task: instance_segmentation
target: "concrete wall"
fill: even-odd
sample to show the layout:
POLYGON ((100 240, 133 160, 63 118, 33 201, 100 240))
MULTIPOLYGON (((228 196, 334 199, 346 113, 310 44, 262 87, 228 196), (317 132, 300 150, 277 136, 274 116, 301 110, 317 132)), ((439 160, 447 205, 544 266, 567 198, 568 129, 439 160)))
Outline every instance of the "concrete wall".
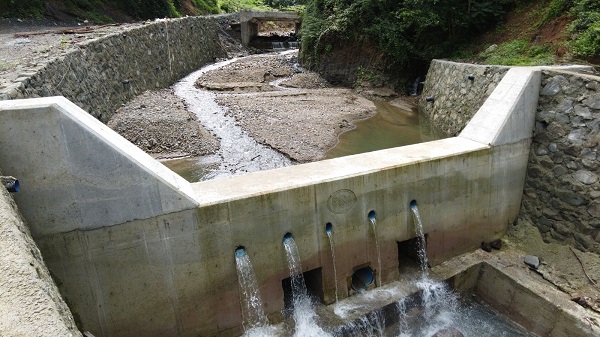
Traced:
POLYGON ((63 300, 43 261, 40 251, 31 237, 29 229, 18 211, 15 203, 5 187, 0 185, 0 336, 82 336, 79 332, 69 309, 63 300))
POLYGON ((19 179, 23 186, 23 192, 14 196, 28 222, 34 238, 77 230, 85 230, 117 224, 136 219, 143 219, 197 207, 190 184, 103 124, 69 101, 61 97, 20 101, 15 100, 1 102, 2 122, 0 126, 0 160, 2 169, 19 179))
POLYGON ((96 117, 106 122, 120 105, 146 90, 166 87, 193 71, 208 63, 214 62, 216 58, 226 56, 220 45, 218 34, 219 28, 215 19, 208 17, 187 17, 179 19, 160 20, 124 30, 111 35, 79 44, 77 49, 56 59, 51 60, 37 72, 21 77, 14 85, 0 92, 0 100, 7 99, 54 96, 59 95, 64 96, 96 117))
POLYGON ((356 268, 368 265, 382 275, 383 284, 398 277, 398 242, 416 237, 409 207, 411 200, 417 201, 429 240, 428 252, 432 265, 477 247, 481 242, 499 238, 518 214, 533 123, 539 72, 514 69, 500 83, 496 101, 481 109, 474 118, 475 124, 454 138, 200 183, 190 185, 165 175, 163 168, 153 167, 135 147, 123 144, 122 139, 76 107, 60 99, 0 102, 1 135, 11 131, 10 139, 0 140, 0 168, 24 181, 19 203, 26 217, 39 234, 36 239, 50 269, 60 281, 60 289, 85 328, 97 336, 234 335, 241 333, 241 317, 234 254, 236 246, 244 245, 254 266, 266 310, 272 322, 280 320, 284 297, 281 281, 289 276, 282 240, 285 233, 292 233, 299 249, 304 271, 321 268, 322 296, 327 304, 334 300, 333 268, 325 225, 332 223, 341 299, 349 295, 349 277, 356 268), (71 185, 51 194, 44 180, 66 173, 71 185), (368 224, 367 214, 372 210, 376 212, 378 231, 377 239, 368 224), (112 213, 125 214, 132 205, 135 216, 120 221, 112 213), (19 133, 10 130, 47 119, 43 125, 32 126, 19 133), (167 191, 159 203, 147 190, 167 191), (382 267, 377 266, 376 239, 381 246, 382 267), (50 203, 57 206, 36 207, 37 203, 27 204, 27 198, 36 198, 40 204, 50 203), (498 129, 491 129, 482 121, 493 120, 498 129), (55 217, 68 225, 52 223, 55 217), (137 207, 145 202, 157 206, 137 207), (148 185, 136 185, 150 179, 148 185), (59 167, 58 175, 50 168, 59 167))
POLYGON ((540 102, 536 115, 535 136, 529 161, 521 216, 528 218, 538 227, 545 240, 553 240, 571 244, 581 250, 600 253, 600 186, 599 182, 600 168, 597 150, 600 140, 600 78, 576 73, 544 70, 543 75, 540 102))
POLYGON ((427 115, 435 125, 447 134, 453 136, 458 135, 482 105, 495 88, 509 68, 507 67, 459 63, 441 60, 433 60, 428 71, 425 84, 419 102, 420 110, 427 115), (426 97, 433 97, 434 102, 427 102, 426 97), (472 81, 467 77, 472 76, 472 81))

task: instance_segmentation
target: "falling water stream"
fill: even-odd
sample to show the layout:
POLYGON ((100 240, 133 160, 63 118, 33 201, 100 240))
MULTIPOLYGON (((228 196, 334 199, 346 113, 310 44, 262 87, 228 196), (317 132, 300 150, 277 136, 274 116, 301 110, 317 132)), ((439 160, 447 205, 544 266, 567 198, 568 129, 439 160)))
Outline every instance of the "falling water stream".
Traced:
POLYGON ((335 301, 338 302, 338 288, 337 271, 336 266, 335 251, 335 247, 333 238, 332 227, 331 223, 328 223, 326 227, 326 232, 328 236, 332 258, 334 276, 335 288, 335 301))
POLYGON ((377 258, 377 264, 378 262, 377 269, 377 286, 381 286, 382 285, 382 281, 381 276, 382 278, 381 261, 381 256, 379 238, 378 240, 377 223, 375 215, 375 214, 372 210, 368 216, 370 222, 372 227, 375 239, 377 258))
POLYGON ((417 234, 419 244, 418 255, 421 268, 425 277, 428 275, 428 269, 429 265, 426 250, 426 239, 424 233, 423 225, 417 204, 414 200, 410 204, 411 212, 412 210, 416 234, 417 234))
POLYGON ((317 336, 331 336, 320 328, 317 323, 317 316, 311 300, 308 294, 300 262, 300 258, 296 244, 291 235, 286 235, 283 242, 285 248, 291 280, 292 287, 293 309, 293 316, 295 323, 295 331, 294 336, 302 337, 317 336))
POLYGON ((238 279, 240 290, 242 316, 243 320, 243 326, 245 331, 256 328, 265 327, 269 324, 263 308, 263 304, 258 289, 258 284, 249 258, 244 248, 238 248, 235 252, 235 256, 238 279))

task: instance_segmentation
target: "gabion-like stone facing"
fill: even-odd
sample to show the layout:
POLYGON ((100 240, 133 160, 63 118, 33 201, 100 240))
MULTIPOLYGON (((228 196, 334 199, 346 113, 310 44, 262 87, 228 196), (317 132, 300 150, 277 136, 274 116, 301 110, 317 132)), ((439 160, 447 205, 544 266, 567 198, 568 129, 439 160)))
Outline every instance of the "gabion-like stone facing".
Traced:
POLYGON ((179 19, 160 20, 131 28, 87 42, 78 45, 78 49, 51 60, 35 72, 21 78, 10 87, 0 92, 0 100, 7 99, 29 98, 62 95, 105 123, 123 103, 147 90, 166 87, 193 71, 226 55, 220 43, 218 35, 219 27, 215 19, 208 17, 187 17, 179 19))
POLYGON ((533 142, 530 154, 525 187, 522 204, 521 216, 527 218, 538 227, 546 241, 558 241, 575 245, 578 249, 600 253, 600 158, 597 150, 600 143, 600 78, 588 75, 544 70, 543 74, 533 142))
POLYGON ((438 128, 450 136, 458 135, 479 109, 507 72, 510 67, 477 65, 438 60, 433 60, 427 74, 427 80, 419 101, 419 107, 434 124, 438 128))

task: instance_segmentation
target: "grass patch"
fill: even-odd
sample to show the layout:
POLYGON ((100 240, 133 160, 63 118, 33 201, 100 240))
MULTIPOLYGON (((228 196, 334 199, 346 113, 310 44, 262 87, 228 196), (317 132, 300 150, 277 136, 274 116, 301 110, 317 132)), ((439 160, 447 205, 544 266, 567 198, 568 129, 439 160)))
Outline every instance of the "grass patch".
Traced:
POLYGON ((492 46, 480 54, 479 58, 482 63, 489 64, 513 66, 524 66, 547 65, 553 64, 555 61, 554 53, 551 47, 546 45, 531 45, 528 41, 520 39, 516 39, 501 44, 496 47, 492 46))

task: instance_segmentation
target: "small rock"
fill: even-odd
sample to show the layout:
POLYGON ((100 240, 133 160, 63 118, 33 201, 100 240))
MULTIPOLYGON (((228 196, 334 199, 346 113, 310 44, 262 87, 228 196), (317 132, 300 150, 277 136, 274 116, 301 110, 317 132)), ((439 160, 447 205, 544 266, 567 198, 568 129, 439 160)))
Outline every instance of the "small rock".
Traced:
POLYGON ((589 107, 593 109, 600 109, 600 94, 595 94, 584 100, 583 101, 584 104, 589 107))
POLYGON ((559 83, 556 81, 552 80, 541 90, 540 95, 545 96, 553 96, 557 94, 561 91, 561 87, 559 83))
POLYGON ((491 252, 492 251, 492 247, 490 243, 488 242, 482 242, 481 245, 481 249, 487 252, 491 252))
POLYGON ((527 256, 525 256, 524 261, 525 264, 534 269, 536 269, 539 267, 540 263, 539 259, 537 256, 533 256, 529 255, 527 256))
POLYGON ((598 176, 592 172, 585 170, 580 170, 574 173, 573 174, 573 178, 580 182, 584 184, 589 185, 593 184, 598 181, 598 176))

